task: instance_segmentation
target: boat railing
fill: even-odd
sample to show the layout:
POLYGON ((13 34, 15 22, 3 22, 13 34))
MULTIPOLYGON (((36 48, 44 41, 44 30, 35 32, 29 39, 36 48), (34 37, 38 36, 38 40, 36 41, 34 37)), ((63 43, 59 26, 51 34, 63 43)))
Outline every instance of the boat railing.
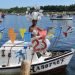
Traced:
POLYGON ((25 47, 23 46, 19 45, 21 46, 1 46, 4 47, 25 47))

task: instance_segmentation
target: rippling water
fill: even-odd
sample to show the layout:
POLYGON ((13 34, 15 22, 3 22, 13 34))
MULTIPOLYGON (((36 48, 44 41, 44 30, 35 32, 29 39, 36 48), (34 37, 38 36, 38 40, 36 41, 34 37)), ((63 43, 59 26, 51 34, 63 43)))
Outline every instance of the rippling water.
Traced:
MULTIPOLYGON (((74 20, 73 18, 73 20, 50 20, 50 18, 46 16, 43 16, 41 20, 39 21, 38 21, 37 25, 42 28, 45 29, 48 27, 54 27, 55 28, 57 33, 60 33, 58 27, 62 27, 61 33, 60 36, 56 42, 55 40, 57 39, 51 39, 50 42, 51 40, 51 45, 50 49, 55 50, 56 49, 60 50, 64 49, 62 50, 68 49, 75 48, 75 20, 75 16, 73 15, 74 20), (72 27, 72 32, 67 34, 69 35, 66 37, 63 35, 63 31, 64 33, 67 29, 69 25, 70 26, 72 27), (55 45, 54 43, 55 41, 55 45)), ((17 39, 22 40, 20 35, 19 30, 21 28, 26 28, 28 31, 28 29, 31 24, 31 22, 27 20, 25 16, 10 15, 6 15, 6 16, 3 21, 4 22, 0 23, 1 26, 5 27, 5 31, 4 29, 2 40, 0 40, 0 46, 5 42, 8 40, 9 40, 8 36, 8 32, 7 34, 9 28, 14 28, 14 29, 17 34, 17 39)), ((67 74, 70 75, 75 75, 75 63, 74 65, 75 61, 75 55, 74 55, 69 64, 67 68, 67 74)), ((61 75, 60 73, 59 75, 61 75)), ((59 34, 58 35, 59 37, 59 34)))

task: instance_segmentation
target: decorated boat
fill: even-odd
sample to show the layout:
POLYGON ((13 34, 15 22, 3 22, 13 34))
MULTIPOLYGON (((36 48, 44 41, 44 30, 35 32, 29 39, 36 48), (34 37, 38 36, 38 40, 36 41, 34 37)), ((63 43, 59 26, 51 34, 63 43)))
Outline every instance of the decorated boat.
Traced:
MULTIPOLYGON (((31 32, 26 32, 26 30, 24 29, 20 29, 21 35, 23 39, 24 37, 24 40, 23 41, 15 40, 16 38, 16 34, 12 28, 11 27, 8 31, 8 35, 10 39, 11 40, 9 40, 2 45, 0 49, 0 74, 3 75, 1 74, 6 75, 4 74, 9 75, 16 74, 20 73, 21 67, 21 65, 22 61, 27 60, 31 62, 31 74, 35 74, 43 72, 54 69, 59 68, 63 66, 69 65, 68 64, 74 53, 74 49, 64 50, 60 50, 58 51, 59 50, 53 51, 55 50, 48 50, 51 48, 49 48, 51 43, 50 42, 48 38, 52 38, 55 36, 51 33, 47 33, 50 34, 46 36, 45 39, 41 38, 40 37, 40 36, 37 36, 33 38, 31 38, 31 32)), ((40 32, 41 36, 44 36, 46 35, 46 31, 45 30, 40 32)))
MULTIPOLYGON (((68 64, 74 53, 74 49, 65 50, 57 51, 59 50, 53 51, 55 50, 50 50, 50 48, 49 48, 51 44, 50 41, 50 39, 55 37, 54 32, 52 32, 50 31, 54 28, 52 27, 51 27, 47 30, 45 30, 39 31, 39 36, 31 37, 31 32, 27 32, 26 29, 22 28, 20 29, 20 33, 22 38, 21 42, 20 40, 16 40, 16 34, 13 28, 8 29, 8 36, 10 40, 9 40, 2 45, 0 49, 0 75, 11 75, 20 74, 20 70, 22 61, 27 60, 31 62, 31 69, 30 67, 31 74, 35 74, 43 72, 54 69, 59 68, 63 66, 69 65, 68 64)), ((30 14, 27 13, 29 12, 26 13, 28 18, 29 16, 32 20, 32 18, 36 20, 38 20, 39 16, 39 14, 36 14, 39 12, 35 12, 30 15, 30 14), (36 16, 33 16, 34 15, 36 16)), ((59 34, 61 34, 61 29, 63 28, 59 27, 59 34)), ((55 41, 57 40, 58 41, 57 39, 59 39, 60 35, 56 35, 59 37, 57 38, 57 36, 55 41)), ((68 31, 70 29, 69 27, 68 31)), ((69 33, 67 32, 66 32, 67 34, 69 33)))
MULTIPOLYGON (((1 59, 0 64, 0 74, 2 75, 6 75, 4 74, 9 75, 20 74, 21 66, 22 61, 27 60, 31 62, 31 70, 30 68, 31 74, 35 74, 48 71, 49 70, 50 70, 62 67, 63 65, 63 67, 67 65, 68 65, 68 64, 74 53, 74 49, 68 50, 66 50, 62 51, 64 50, 58 51, 59 50, 53 51, 54 50, 50 51, 48 50, 47 52, 47 50, 50 45, 50 43, 48 39, 43 40, 41 39, 37 40, 39 39, 36 39, 40 37, 35 37, 31 39, 31 33, 29 32, 25 32, 24 39, 25 37, 24 41, 15 40, 14 42, 15 37, 15 33, 13 33, 14 35, 14 37, 12 37, 11 33, 9 34, 10 38, 10 40, 6 42, 4 42, 6 43, 2 45, 0 49, 0 61, 1 59)), ((13 30, 11 29, 10 29, 11 31, 10 32, 13 30)))
POLYGON ((1 59, 0 64, 0 74, 4 74, 2 75, 7 74, 15 74, 20 73, 21 64, 22 60, 30 60, 31 62, 31 58, 32 59, 31 70, 31 74, 34 74, 47 71, 52 69, 60 67, 59 68, 62 66, 66 66, 68 64, 74 53, 74 49, 63 51, 51 51, 53 52, 49 51, 45 53, 47 54, 42 54, 39 52, 35 52, 33 56, 32 54, 33 49, 32 46, 26 46, 30 43, 25 42, 27 43, 23 42, 25 41, 20 41, 16 40, 13 45, 11 42, 12 41, 7 41, 0 49, 0 61, 1 59), (33 57, 33 60, 32 58, 33 57))

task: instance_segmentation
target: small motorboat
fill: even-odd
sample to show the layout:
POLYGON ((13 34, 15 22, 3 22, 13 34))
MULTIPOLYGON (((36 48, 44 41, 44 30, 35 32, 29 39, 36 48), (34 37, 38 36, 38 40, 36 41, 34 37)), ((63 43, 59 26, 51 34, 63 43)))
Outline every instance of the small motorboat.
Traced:
POLYGON ((52 15, 50 19, 51 20, 72 20, 74 18, 72 16, 66 15, 52 15))
POLYGON ((43 72, 54 69, 59 68, 63 66, 69 65, 68 64, 74 53, 74 49, 61 51, 50 51, 50 52, 48 51, 44 54, 39 53, 41 52, 35 52, 34 55, 32 55, 33 49, 33 47, 31 46, 27 46, 29 43, 22 41, 15 40, 14 44, 12 44, 10 40, 8 41, 4 44, 2 46, 0 49, 0 74, 2 75, 3 73, 3 75, 7 74, 7 75, 11 74, 9 75, 20 73, 21 64, 22 60, 30 60, 31 62, 31 58, 32 59, 31 70, 31 74, 35 74, 43 72), (32 58, 33 57, 33 60, 32 58))

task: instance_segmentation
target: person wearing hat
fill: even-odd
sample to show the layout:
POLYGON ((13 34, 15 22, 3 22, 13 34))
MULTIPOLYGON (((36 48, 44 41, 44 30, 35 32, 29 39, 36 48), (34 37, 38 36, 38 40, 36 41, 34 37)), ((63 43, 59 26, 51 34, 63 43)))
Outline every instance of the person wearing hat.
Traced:
MULTIPOLYGON (((38 43, 38 40, 40 44, 42 44, 39 40, 42 40, 44 46, 44 48, 42 48, 42 51, 40 51, 44 55, 48 56, 51 55, 51 53, 47 53, 47 47, 48 47, 48 45, 50 45, 50 42, 47 39, 45 39, 46 35, 45 36, 42 36, 42 34, 40 34, 42 31, 46 31, 45 30, 37 26, 37 21, 42 18, 38 15, 38 12, 34 12, 32 13, 32 25, 29 27, 29 32, 31 32, 31 36, 33 40, 35 40, 35 37, 37 41, 36 41, 38 43), (49 42, 49 43, 48 42, 49 42), (47 43, 48 43, 48 44, 47 43)), ((40 48, 39 49, 37 48, 38 46, 36 47, 37 49, 34 49, 35 51, 39 51, 40 48)), ((33 44, 36 46, 36 45, 34 44, 35 42, 33 44)), ((41 45, 40 46, 41 47, 41 45)), ((44 34, 45 34, 45 33, 44 34)), ((33 42, 33 41, 32 41, 33 42)))
POLYGON ((31 34, 32 37, 37 36, 39 36, 39 31, 40 31, 44 30, 36 25, 38 20, 42 17, 38 14, 40 13, 35 11, 33 12, 32 12, 31 16, 32 24, 29 28, 29 32, 31 32, 32 36, 31 34))

